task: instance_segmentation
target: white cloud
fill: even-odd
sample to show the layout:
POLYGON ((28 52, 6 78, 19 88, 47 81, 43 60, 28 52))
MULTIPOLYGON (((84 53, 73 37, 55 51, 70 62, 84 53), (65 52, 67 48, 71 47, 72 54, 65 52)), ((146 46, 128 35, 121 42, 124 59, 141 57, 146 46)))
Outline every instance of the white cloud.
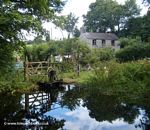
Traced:
MULTIPOLYGON (((54 106, 57 108, 58 106, 58 109, 55 109, 46 113, 45 114, 45 115, 55 117, 57 119, 64 119, 65 121, 63 128, 63 129, 68 130, 141 130, 141 128, 135 128, 135 124, 129 124, 126 122, 124 122, 123 118, 114 120, 112 122, 104 121, 99 122, 89 116, 89 110, 85 107, 82 106, 82 105, 76 108, 75 110, 71 111, 69 109, 65 108, 59 108, 59 105, 54 106)), ((137 117, 135 120, 137 124, 138 124, 140 117, 137 117)))

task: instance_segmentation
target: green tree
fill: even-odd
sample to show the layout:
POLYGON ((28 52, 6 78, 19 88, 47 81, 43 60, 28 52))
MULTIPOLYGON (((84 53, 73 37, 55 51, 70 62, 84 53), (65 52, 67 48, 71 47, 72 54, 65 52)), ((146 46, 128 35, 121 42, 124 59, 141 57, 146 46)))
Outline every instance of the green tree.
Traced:
POLYGON ((0 71, 7 68, 7 62, 9 61, 11 62, 13 57, 12 53, 16 50, 17 52, 20 48, 20 46, 24 46, 24 45, 23 38, 24 40, 23 30, 25 30, 29 32, 31 31, 36 33, 39 34, 42 32, 42 21, 45 20, 53 19, 55 12, 60 12, 64 4, 65 3, 60 0, 52 0, 54 1, 48 0, 38 0, 40 1, 32 0, 33 1, 29 0, 1 0, 0 3, 0 46, 1 50, 0 51, 3 52, 0 56, 0 64, 4 66, 0 71), (3 58, 4 56, 5 58, 5 59, 3 58))
POLYGON ((80 31, 76 26, 73 33, 74 37, 79 37, 80 35, 80 31))
MULTIPOLYGON (((137 38, 121 38, 119 39, 120 43, 120 48, 124 48, 128 46, 137 45, 142 44, 141 38, 139 37, 135 37, 137 38)), ((144 43, 143 42, 143 44, 144 44, 144 43)))
POLYGON ((62 36, 63 34, 63 30, 66 30, 69 34, 68 33, 68 37, 69 39, 71 34, 75 37, 79 37, 80 33, 79 29, 77 28, 76 24, 78 21, 78 17, 77 19, 73 13, 68 14, 70 15, 65 16, 61 16, 57 17, 57 15, 53 21, 54 24, 61 29, 62 36))
POLYGON ((134 38, 138 36, 141 37, 141 40, 146 42, 150 41, 150 33, 149 35, 150 29, 150 23, 149 25, 150 21, 150 11, 148 11, 146 15, 142 17, 133 18, 129 19, 129 20, 126 24, 126 31, 125 29, 126 33, 126 36, 129 36, 134 38))
POLYGON ((150 44, 142 45, 144 44, 138 44, 136 45, 128 46, 123 49, 119 50, 116 54, 116 58, 120 61, 122 62, 131 61, 137 60, 145 58, 149 58, 150 56, 150 52, 149 54, 150 50, 150 44))
POLYGON ((60 17, 56 16, 53 21, 54 24, 58 27, 59 27, 63 37, 64 38, 63 30, 65 30, 66 17, 64 16, 58 16, 60 17))
POLYGON ((68 33, 68 38, 70 38, 70 35, 74 33, 75 30, 76 32, 77 27, 76 26, 77 20, 78 22, 78 17, 77 19, 73 13, 70 13, 66 18, 65 25, 64 23, 64 28, 69 34, 68 33))
POLYGON ((90 5, 89 7, 90 9, 87 14, 87 15, 84 16, 84 24, 87 28, 88 31, 99 32, 105 32, 109 29, 113 32, 119 31, 124 28, 124 26, 127 20, 131 17, 137 16, 140 12, 140 9, 137 7, 136 2, 135 0, 127 0, 124 5, 121 5, 116 2, 117 1, 109 0, 96 0, 96 2, 91 4, 90 5), (117 31, 116 29, 117 26, 117 31))

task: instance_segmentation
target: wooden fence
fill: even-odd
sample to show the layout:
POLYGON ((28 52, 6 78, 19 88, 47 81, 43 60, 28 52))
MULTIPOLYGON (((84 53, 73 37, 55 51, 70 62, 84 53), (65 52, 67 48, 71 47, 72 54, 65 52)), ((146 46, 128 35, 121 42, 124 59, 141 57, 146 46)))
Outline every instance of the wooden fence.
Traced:
POLYGON ((43 104, 44 105, 46 110, 48 110, 50 108, 51 104, 51 100, 50 93, 38 92, 34 92, 36 93, 29 94, 25 94, 25 101, 23 101, 23 102, 25 106, 25 110, 28 111, 30 110, 28 109, 42 108, 43 104))
POLYGON ((25 62, 25 78, 26 80, 30 80, 34 77, 35 79, 35 76, 38 80, 42 80, 44 78, 48 78, 47 75, 48 77, 48 72, 50 69, 57 70, 59 69, 59 65, 58 64, 60 63, 50 63, 46 61, 42 61, 40 62, 25 62))

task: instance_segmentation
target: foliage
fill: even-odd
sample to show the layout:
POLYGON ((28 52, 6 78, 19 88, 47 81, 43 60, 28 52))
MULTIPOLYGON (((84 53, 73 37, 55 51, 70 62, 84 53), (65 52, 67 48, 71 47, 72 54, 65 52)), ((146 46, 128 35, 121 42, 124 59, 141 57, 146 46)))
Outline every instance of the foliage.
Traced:
POLYGON ((119 95, 125 95, 132 96, 134 93, 134 96, 140 96, 144 93, 143 92, 150 88, 149 87, 150 67, 150 65, 149 67, 150 61, 148 60, 142 60, 144 61, 140 61, 129 63, 125 63, 121 64, 114 62, 109 62, 99 63, 99 68, 97 68, 95 69, 95 73, 89 78, 89 82, 87 79, 87 86, 94 88, 103 93, 119 95))
POLYGON ((0 74, 4 74, 10 71, 11 70, 13 70, 10 68, 14 68, 12 66, 12 62, 14 58, 13 57, 13 52, 11 47, 10 49, 10 46, 6 44, 5 46, 4 46, 0 44, 0 74), (5 50, 7 47, 7 51, 5 50))
POLYGON ((25 39, 24 32, 31 32, 35 33, 39 35, 43 33, 42 24, 43 21, 53 19, 54 16, 56 12, 60 12, 64 4, 65 3, 60 0, 52 0, 54 1, 48 0, 38 0, 40 1, 34 0, 13 0, 0 0, 0 91, 11 91, 22 87, 22 90, 26 85, 27 87, 27 83, 23 81, 23 76, 23 72, 19 72, 22 73, 22 74, 18 76, 17 72, 15 69, 15 63, 14 52, 16 52, 20 53, 20 50, 25 47, 24 41, 25 39))
POLYGON ((74 60, 77 61, 78 59, 78 53, 80 56, 80 62, 84 62, 84 58, 86 60, 87 55, 90 51, 90 50, 86 44, 82 43, 77 39, 76 38, 74 39, 68 39, 61 41, 51 41, 39 44, 28 45, 26 48, 26 54, 29 61, 44 61, 51 57, 51 55, 55 56, 60 55, 71 55, 74 60))
POLYGON ((79 37, 80 33, 76 25, 78 21, 78 17, 77 17, 72 13, 71 13, 66 16, 55 17, 54 21, 52 22, 62 30, 66 30, 69 34, 68 33, 68 38, 70 38, 70 34, 71 34, 76 37, 79 37))
POLYGON ((87 14, 88 15, 84 16, 84 24, 87 28, 87 31, 100 32, 106 32, 109 28, 111 31, 112 32, 116 32, 117 30, 118 34, 122 28, 123 29, 125 24, 128 20, 130 18, 139 15, 140 11, 140 10, 136 4, 136 1, 134 0, 127 0, 124 5, 121 5, 116 2, 117 1, 109 0, 96 0, 96 2, 91 4, 90 3, 89 9, 90 9, 87 14), (116 27, 118 28, 116 31, 116 27))
POLYGON ((136 37, 135 39, 133 38, 128 37, 130 38, 121 38, 119 39, 120 43, 120 48, 124 48, 128 46, 136 45, 140 44, 145 44, 143 43, 142 42, 141 40, 140 37, 136 37))
POLYGON ((76 38, 78 38, 80 35, 80 31, 76 26, 73 32, 73 36, 76 38))
MULTIPOLYGON (((6 61, 10 62, 12 61, 12 54, 14 51, 18 51, 20 48, 20 46, 24 46, 23 38, 24 39, 25 39, 23 33, 25 30, 29 32, 31 31, 37 33, 38 33, 42 32, 42 28, 41 23, 42 25, 42 20, 45 20, 52 19, 55 14, 55 12, 59 12, 62 8, 64 4, 63 2, 59 0, 55 0, 51 1, 52 0, 28 1, 21 0, 19 1, 3 0, 1 1, 0 2, 0 46, 2 50, 0 51, 2 52, 1 57, 4 57, 5 59, 5 61, 4 60, 3 58, 0 59, 0 64, 3 64, 3 69, 7 69, 7 62, 6 63, 5 65, 5 62, 6 61)), ((1 67, 1 69, 0 72, 2 69, 1 67)))
POLYGON ((140 44, 129 46, 128 46, 125 48, 120 50, 116 53, 116 57, 118 60, 123 62, 128 61, 136 60, 145 58, 149 58, 150 56, 150 52, 149 54, 150 50, 150 44, 143 45, 145 44, 143 43, 144 44, 140 44))
POLYGON ((75 29, 76 28, 78 27, 75 26, 78 20, 78 18, 76 18, 74 14, 70 13, 67 17, 66 20, 66 24, 65 22, 64 28, 69 34, 70 35, 68 36, 69 38, 71 33, 72 35, 75 29))
POLYGON ((95 49, 91 50, 87 45, 87 44, 82 42, 78 39, 74 38, 76 39, 68 39, 61 41, 50 41, 46 43, 37 44, 29 45, 28 44, 26 54, 27 56, 29 61, 44 61, 49 59, 49 60, 53 61, 51 55, 54 56, 58 56, 58 55, 62 56, 66 55, 71 56, 70 59, 65 59, 64 57, 64 61, 62 64, 67 67, 62 67, 63 72, 67 70, 63 68, 67 68, 68 71, 73 70, 76 65, 77 67, 78 63, 84 68, 88 65, 93 66, 91 65, 95 64, 100 61, 107 61, 111 60, 115 58, 115 52, 110 48, 103 48, 95 49))
POLYGON ((26 51, 26 55, 29 61, 43 61, 47 59, 48 55, 49 52, 50 54, 50 50, 48 53, 48 49, 49 49, 47 44, 38 44, 40 45, 27 46, 26 51))
POLYGON ((149 25, 150 21, 150 11, 148 11, 146 15, 141 17, 134 18, 128 19, 130 20, 126 23, 126 27, 125 34, 126 32, 125 36, 129 36, 134 38, 138 36, 140 37, 142 41, 146 42, 150 41, 150 33, 149 35, 150 27, 150 23, 149 25))
POLYGON ((24 81, 24 75, 23 70, 19 69, 17 70, 12 70, 8 72, 7 73, 2 75, 0 73, 0 93, 1 93, 5 92, 3 93, 10 92, 8 93, 13 92, 14 92, 18 90, 20 91, 27 90, 28 87, 32 85, 31 84, 24 81))
POLYGON ((113 50, 110 48, 97 48, 99 49, 94 49, 92 52, 92 57, 94 58, 95 56, 95 62, 100 61, 107 61, 111 60, 115 58, 115 54, 113 50))
POLYGON ((62 77, 65 83, 70 83, 71 84, 72 83, 80 85, 80 86, 86 82, 91 75, 93 75, 93 71, 81 71, 79 77, 76 72, 71 72, 63 73, 60 75, 61 79, 62 77))

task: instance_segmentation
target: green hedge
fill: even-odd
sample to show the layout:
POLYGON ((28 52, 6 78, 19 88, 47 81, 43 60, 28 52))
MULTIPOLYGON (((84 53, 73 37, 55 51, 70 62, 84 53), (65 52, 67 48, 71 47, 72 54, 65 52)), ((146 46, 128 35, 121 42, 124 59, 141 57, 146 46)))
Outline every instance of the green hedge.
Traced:
POLYGON ((127 48, 122 49, 116 53, 116 57, 119 61, 123 62, 137 60, 145 58, 150 58, 150 44, 144 44, 146 45, 139 44, 138 45, 134 45, 126 47, 127 48))

